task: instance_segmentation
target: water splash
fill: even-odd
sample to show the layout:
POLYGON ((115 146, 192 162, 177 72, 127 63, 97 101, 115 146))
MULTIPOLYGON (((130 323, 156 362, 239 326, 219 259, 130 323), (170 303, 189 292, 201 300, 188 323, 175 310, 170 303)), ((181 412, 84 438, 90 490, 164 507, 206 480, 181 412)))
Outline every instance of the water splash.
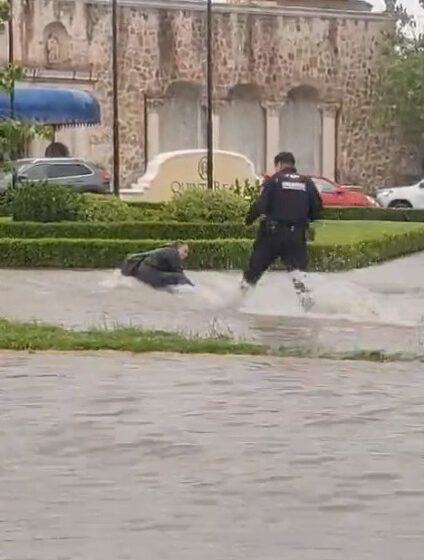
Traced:
POLYGON ((208 320, 220 320, 233 314, 243 314, 292 318, 307 317, 318 320, 345 321, 353 323, 397 325, 402 326, 423 325, 424 309, 424 301, 414 289, 392 281, 389 289, 384 283, 367 285, 366 275, 353 272, 338 274, 311 274, 309 280, 316 306, 306 315, 300 305, 288 275, 280 272, 266 274, 257 287, 246 296, 240 289, 240 275, 234 273, 212 272, 191 272, 190 276, 195 283, 195 287, 178 287, 173 294, 155 290, 132 278, 123 277, 119 270, 107 273, 98 286, 103 291, 119 289, 130 290, 142 300, 152 302, 156 306, 164 305, 164 310, 204 312, 208 311, 213 314, 208 320))

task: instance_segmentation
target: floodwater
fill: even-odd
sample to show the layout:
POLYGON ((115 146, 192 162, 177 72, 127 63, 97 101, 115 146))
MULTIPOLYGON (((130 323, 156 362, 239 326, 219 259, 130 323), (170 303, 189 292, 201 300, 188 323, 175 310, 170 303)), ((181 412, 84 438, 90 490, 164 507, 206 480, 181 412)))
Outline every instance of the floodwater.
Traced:
POLYGON ((118 271, 54 271, 48 270, 26 271, 0 270, 2 293, 0 300, 0 316, 25 320, 38 320, 63 324, 72 328, 130 325, 156 329, 173 330, 193 334, 222 334, 275 346, 300 346, 315 351, 340 351, 379 350, 423 354, 424 329, 424 253, 378 266, 344 273, 310 275, 316 301, 314 312, 306 316, 301 312, 287 275, 280 272, 267 274, 254 292, 242 303, 239 297, 239 273, 205 272, 188 273, 197 284, 194 292, 175 295, 155 291, 131 279, 122 278, 118 271))
POLYGON ((53 354, 0 354, 0 531, 0 559, 5 560, 421 560, 424 543, 424 463, 423 459, 424 411, 423 364, 383 364, 217 357, 135 356, 114 353, 93 355, 53 354))

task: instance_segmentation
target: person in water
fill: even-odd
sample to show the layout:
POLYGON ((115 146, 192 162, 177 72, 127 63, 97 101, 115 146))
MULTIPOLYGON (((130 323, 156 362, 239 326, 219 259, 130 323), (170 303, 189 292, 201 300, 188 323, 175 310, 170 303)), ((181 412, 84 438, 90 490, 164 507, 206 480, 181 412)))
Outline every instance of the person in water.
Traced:
POLYGON ((128 255, 123 263, 121 267, 121 273, 125 276, 129 276, 134 277, 140 281, 156 289, 164 289, 182 285, 195 286, 185 274, 183 264, 189 253, 189 248, 187 244, 183 242, 177 242, 169 246, 142 253, 128 255))

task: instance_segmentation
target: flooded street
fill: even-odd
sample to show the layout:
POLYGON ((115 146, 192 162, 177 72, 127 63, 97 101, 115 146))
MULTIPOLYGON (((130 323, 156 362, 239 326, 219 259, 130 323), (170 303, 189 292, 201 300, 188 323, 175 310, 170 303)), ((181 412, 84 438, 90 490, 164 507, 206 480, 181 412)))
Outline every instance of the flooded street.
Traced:
POLYGON ((423 460, 424 406, 424 366, 413 364, 372 364, 236 358, 163 356, 23 354, 0 355, 0 504, 1 560, 282 560, 420 560, 424 543, 424 464, 423 460))
POLYGON ((311 283, 316 301, 314 312, 306 317, 301 313, 289 279, 283 272, 268 273, 254 292, 241 304, 238 287, 240 274, 220 272, 189 272, 197 286, 194 292, 175 295, 155 291, 131 279, 124 279, 115 271, 56 271, 46 270, 28 271, 0 270, 1 289, 0 316, 24 320, 40 320, 75 328, 133 325, 153 329, 173 330, 191 334, 222 334, 266 344, 277 348, 281 346, 299 346, 318 351, 335 351, 382 350, 392 353, 396 352, 423 353, 424 335, 424 253, 378 266, 344 273, 311 275, 311 283))

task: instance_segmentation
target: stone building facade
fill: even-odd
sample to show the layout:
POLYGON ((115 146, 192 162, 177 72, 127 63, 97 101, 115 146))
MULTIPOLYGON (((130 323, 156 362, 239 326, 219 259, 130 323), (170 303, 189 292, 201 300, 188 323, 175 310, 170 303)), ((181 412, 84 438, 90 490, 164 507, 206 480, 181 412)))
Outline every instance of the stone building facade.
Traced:
MULTIPOLYGON (((301 171, 358 184, 382 183, 410 170, 411 162, 407 152, 393 136, 376 129, 371 120, 372 91, 377 69, 382 61, 386 33, 394 24, 386 15, 372 13, 367 3, 360 0, 237 1, 230 3, 214 5, 213 36, 214 80, 214 141, 216 147, 244 153, 253 161, 259 173, 272 168, 272 156, 283 148, 296 153, 301 171)), ((206 20, 204 0, 121 0, 119 10, 119 75, 122 184, 129 186, 144 170, 147 162, 161 151, 205 147, 206 20)), ((31 83, 83 88, 94 93, 102 106, 102 125, 91 129, 62 129, 58 138, 68 145, 72 154, 86 157, 111 169, 112 141, 111 4, 102 0, 14 0, 16 57, 28 70, 31 83)), ((8 50, 0 44, 0 58, 8 50)))

